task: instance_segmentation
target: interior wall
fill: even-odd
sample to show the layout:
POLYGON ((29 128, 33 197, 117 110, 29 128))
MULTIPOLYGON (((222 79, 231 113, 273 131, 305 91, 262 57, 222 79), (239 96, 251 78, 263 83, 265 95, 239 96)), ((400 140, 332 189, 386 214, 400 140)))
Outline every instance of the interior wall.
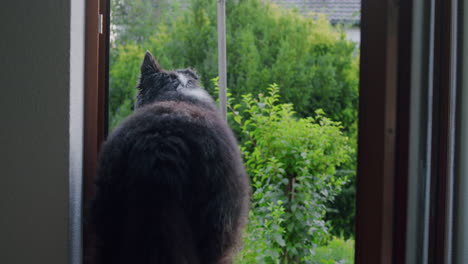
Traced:
POLYGON ((2 1, 0 12, 0 118, 1 122, 0 133, 0 263, 6 264, 15 263, 38 263, 63 264, 69 261, 69 166, 70 58, 70 1, 58 0, 20 0, 18 1, 2 1))

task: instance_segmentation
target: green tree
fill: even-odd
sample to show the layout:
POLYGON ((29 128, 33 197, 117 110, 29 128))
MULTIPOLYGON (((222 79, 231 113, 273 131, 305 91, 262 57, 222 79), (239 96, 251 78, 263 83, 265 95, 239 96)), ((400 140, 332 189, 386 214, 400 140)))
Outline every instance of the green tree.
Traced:
POLYGON ((140 44, 147 41, 148 37, 152 36, 156 33, 158 25, 159 25, 164 21, 168 21, 170 17, 174 15, 180 5, 180 1, 158 0, 134 0, 130 1, 122 0, 111 0, 111 30, 113 39, 117 45, 133 43, 140 44))

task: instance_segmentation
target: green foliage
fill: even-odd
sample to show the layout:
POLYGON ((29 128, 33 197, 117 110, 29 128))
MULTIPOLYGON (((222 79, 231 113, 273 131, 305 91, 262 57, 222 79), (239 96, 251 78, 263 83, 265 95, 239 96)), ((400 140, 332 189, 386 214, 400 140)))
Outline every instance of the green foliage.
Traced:
POLYGON ((349 240, 345 241, 344 239, 335 238, 329 242, 328 245, 319 247, 315 249, 315 254, 311 257, 310 262, 312 264, 350 264, 354 263, 354 240, 349 240))
MULTIPOLYGON (((332 235, 342 237, 346 239, 354 238, 355 230, 355 205, 356 189, 355 172, 354 170, 350 173, 344 172, 348 176, 349 180, 342 188, 341 192, 335 197, 334 201, 327 204, 327 209, 326 220, 328 225, 330 229, 329 230, 332 235)), ((340 170, 338 170, 336 174, 340 174, 340 170)))
POLYGON ((141 62, 141 50, 133 45, 128 45, 126 46, 122 46, 118 48, 119 60, 125 61, 125 63, 114 63, 110 69, 109 101, 110 101, 109 107, 110 121, 109 126, 113 128, 132 112, 134 101, 137 91, 136 87, 137 83, 139 69, 141 62))
POLYGON ((238 263, 304 263, 313 253, 314 248, 325 241, 328 235, 326 225, 324 220, 327 202, 332 201, 346 181, 346 177, 335 177, 336 168, 349 158, 350 149, 347 138, 341 131, 341 125, 327 118, 322 110, 316 110, 315 117, 297 118, 291 104, 280 104, 279 88, 275 85, 270 85, 267 95, 260 94, 256 99, 251 94, 244 95, 240 104, 233 104, 234 100, 230 99, 230 117, 240 129, 242 137, 241 149, 243 154, 247 171, 250 176, 253 189, 253 209, 250 216, 250 223, 245 237, 246 249, 239 255, 238 263))
POLYGON ((327 209, 328 209, 326 217, 327 223, 331 227, 330 231, 332 235, 339 237, 343 237, 346 239, 354 238, 355 230, 356 187, 356 171, 357 157, 356 153, 357 147, 357 122, 355 122, 352 127, 348 129, 349 141, 352 151, 350 155, 351 159, 341 166, 337 171, 337 176, 346 175, 350 180, 343 186, 342 190, 335 199, 335 200, 327 204, 327 209))
POLYGON ((130 1, 120 0, 111 0, 111 21, 112 25, 111 30, 113 39, 118 45, 134 43, 135 44, 140 44, 147 41, 148 37, 153 36, 157 30, 158 25, 169 20, 177 12, 180 5, 179 1, 175 0, 134 0, 130 1))

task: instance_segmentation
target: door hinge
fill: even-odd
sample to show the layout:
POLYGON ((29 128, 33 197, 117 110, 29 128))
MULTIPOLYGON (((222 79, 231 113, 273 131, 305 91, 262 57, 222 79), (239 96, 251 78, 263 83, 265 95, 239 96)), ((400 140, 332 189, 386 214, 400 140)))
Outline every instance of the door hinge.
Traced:
POLYGON ((98 32, 99 34, 103 34, 104 30, 103 32, 103 25, 104 23, 103 18, 103 14, 99 14, 98 17, 98 32))

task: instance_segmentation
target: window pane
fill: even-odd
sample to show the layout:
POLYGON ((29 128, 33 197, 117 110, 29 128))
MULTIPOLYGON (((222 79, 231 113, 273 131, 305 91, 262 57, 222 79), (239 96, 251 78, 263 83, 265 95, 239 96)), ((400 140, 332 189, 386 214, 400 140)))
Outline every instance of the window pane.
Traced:
MULTIPOLYGON (((244 237, 244 249, 238 254, 237 263, 315 263, 321 261, 333 263, 354 263, 354 235, 357 117, 359 75, 360 1, 299 1, 227 0, 226 5, 227 55, 228 121, 243 151, 243 156, 253 189, 252 208, 244 237)), ((157 0, 112 0, 109 105, 109 131, 113 131, 121 122, 133 112, 137 92, 136 85, 145 51, 150 50, 165 70, 191 68, 198 73, 200 83, 213 98, 218 98, 218 65, 216 0, 187 0, 179 1, 157 0)))

